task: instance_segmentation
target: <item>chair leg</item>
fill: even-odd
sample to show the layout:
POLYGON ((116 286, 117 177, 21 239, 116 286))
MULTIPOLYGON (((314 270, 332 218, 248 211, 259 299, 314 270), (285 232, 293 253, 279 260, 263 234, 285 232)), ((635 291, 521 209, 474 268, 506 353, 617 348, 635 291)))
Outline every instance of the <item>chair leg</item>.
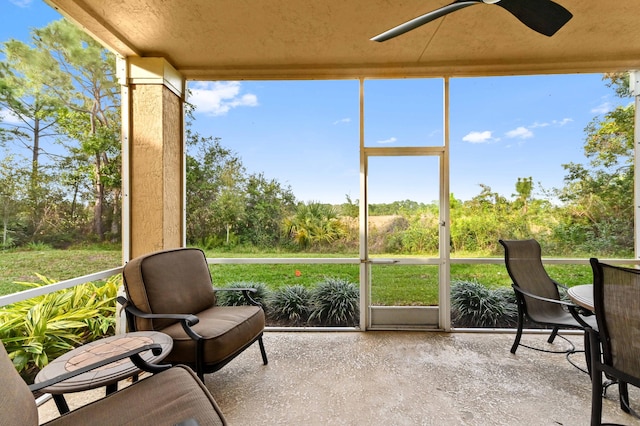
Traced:
POLYGON ((603 393, 602 384, 602 372, 598 370, 599 371, 592 371, 593 376, 592 379, 592 398, 591 421, 591 426, 601 426, 602 410, 602 391, 603 393))
POLYGON ((629 399, 628 392, 628 387, 627 383, 619 380, 618 382, 619 392, 620 406, 623 411, 627 413, 630 413, 629 399))
POLYGON ((519 346, 523 330, 523 315, 520 309, 518 309, 518 320, 517 331, 515 339, 510 351, 513 354, 515 354, 518 346, 519 346))
POLYGON ((204 340, 201 339, 196 341, 196 363, 195 361, 196 369, 196 374, 200 380, 204 383, 204 340))
POLYGON ((585 359, 587 368, 587 372, 590 378, 592 377, 592 372, 591 351, 591 340, 588 331, 585 330, 584 335, 584 341, 585 359))
POLYGON ((600 426, 602 423, 602 410, 603 388, 603 373, 600 367, 601 363, 600 344, 595 331, 588 329, 589 338, 591 371, 592 394, 591 395, 591 426, 600 426))
POLYGON ((548 339, 547 342, 551 344, 553 342, 559 331, 559 327, 555 326, 553 330, 548 339))
POLYGON ((259 345, 262 357, 263 363, 265 365, 269 364, 268 363, 267 355, 264 346, 262 336, 260 336, 258 340, 259 345))
POLYGON ((60 414, 64 414, 69 412, 70 410, 68 405, 65 399, 63 394, 54 394, 53 397, 55 403, 58 410, 60 414))

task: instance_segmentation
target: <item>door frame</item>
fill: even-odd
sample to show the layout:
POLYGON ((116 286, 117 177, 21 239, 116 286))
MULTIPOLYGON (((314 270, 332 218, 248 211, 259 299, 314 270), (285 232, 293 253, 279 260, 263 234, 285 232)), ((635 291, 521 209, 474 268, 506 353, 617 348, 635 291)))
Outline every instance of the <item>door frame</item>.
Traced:
POLYGON ((443 104, 443 144, 439 146, 382 148, 378 147, 366 147, 364 141, 365 126, 364 113, 364 79, 360 79, 360 201, 359 205, 360 253, 360 326, 361 330, 380 329, 409 329, 424 328, 451 331, 450 282, 450 199, 449 148, 450 144, 449 119, 449 79, 444 77, 443 104), (439 268, 439 306, 416 309, 409 307, 371 307, 371 260, 368 253, 368 158, 373 156, 437 156, 439 160, 439 258, 422 260, 417 258, 403 264, 437 264, 439 268), (434 322, 438 322, 436 326, 423 326, 412 324, 414 318, 424 314, 434 322), (388 324, 376 324, 379 320, 388 324), (432 312, 419 312, 425 309, 432 312), (394 317, 399 321, 390 321, 394 317))

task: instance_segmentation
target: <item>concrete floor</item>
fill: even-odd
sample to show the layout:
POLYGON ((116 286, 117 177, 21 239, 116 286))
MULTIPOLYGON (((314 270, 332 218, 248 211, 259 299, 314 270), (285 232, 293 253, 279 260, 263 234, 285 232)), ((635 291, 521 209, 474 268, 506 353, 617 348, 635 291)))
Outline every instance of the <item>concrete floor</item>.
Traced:
MULTIPOLYGON (((590 421, 590 381, 588 376, 571 365, 562 354, 550 354, 519 348, 515 356, 509 352, 513 339, 513 334, 410 332, 266 332, 264 340, 270 363, 264 367, 256 344, 220 371, 207 376, 205 382, 231 425, 580 425, 588 425, 590 421)), ((611 387, 604 402, 603 421, 627 425, 640 423, 619 409, 617 388, 611 387)), ((102 390, 69 396, 71 408, 103 395, 102 390)), ((545 335, 524 335, 523 343, 547 348, 545 335)), ((41 422, 57 414, 52 400, 40 407, 41 422)), ((640 391, 630 386, 631 401, 640 407, 640 391)), ((581 348, 582 335, 570 335, 569 339, 581 348)), ((583 354, 574 354, 572 360, 584 367, 583 354)), ((567 345, 560 340, 551 347, 567 345)))

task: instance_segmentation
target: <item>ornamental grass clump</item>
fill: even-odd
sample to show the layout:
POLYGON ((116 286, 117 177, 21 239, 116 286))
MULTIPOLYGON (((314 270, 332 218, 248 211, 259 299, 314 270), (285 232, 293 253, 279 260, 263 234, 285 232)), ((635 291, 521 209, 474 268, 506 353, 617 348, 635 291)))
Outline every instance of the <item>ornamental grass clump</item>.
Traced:
POLYGON ((314 321, 326 326, 357 326, 359 310, 359 288, 354 284, 345 280, 337 278, 327 278, 314 288, 312 294, 312 300, 313 310, 309 318, 310 321, 314 321))
POLYGON ((513 291, 504 288, 496 289, 490 289, 475 281, 454 281, 451 286, 452 319, 456 327, 477 327, 482 328, 511 327, 517 323, 517 306, 514 301, 513 291))
POLYGON ((280 288, 274 291, 271 295, 269 305, 269 314, 274 320, 287 321, 294 325, 300 325, 305 323, 308 319, 311 313, 311 291, 307 288, 301 285, 293 285, 280 288))
POLYGON ((218 306, 236 306, 247 305, 247 301, 244 296, 242 291, 224 290, 225 289, 252 288, 256 290, 256 292, 249 292, 249 296, 254 300, 262 305, 266 309, 266 304, 269 294, 269 290, 265 283, 258 282, 252 282, 243 281, 230 283, 224 287, 217 288, 216 295, 218 306))

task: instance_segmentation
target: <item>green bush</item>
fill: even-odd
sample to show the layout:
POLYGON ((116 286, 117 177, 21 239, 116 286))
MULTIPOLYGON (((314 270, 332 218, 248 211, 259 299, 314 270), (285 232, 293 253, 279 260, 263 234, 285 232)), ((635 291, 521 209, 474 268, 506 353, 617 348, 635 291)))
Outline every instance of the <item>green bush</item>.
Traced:
MULTIPOLYGON (((115 327, 115 298, 122 278, 118 275, 112 277, 104 284, 88 283, 18 302, 0 309, 0 337, 14 365, 27 381, 31 381, 37 372, 52 360, 77 346, 114 333, 115 327)), ((56 282, 37 274, 42 283, 19 283, 31 287, 38 287, 56 282)))
POLYGON ((269 314, 273 319, 278 320, 288 321, 295 325, 299 325, 305 323, 308 319, 311 312, 311 293, 309 289, 301 285, 284 286, 271 294, 269 305, 269 314))
POLYGON ((308 320, 314 321, 327 326, 354 326, 358 323, 359 301, 359 290, 358 286, 348 281, 337 278, 327 278, 315 287, 312 292, 312 299, 313 310, 308 320))
POLYGON ((512 290, 506 288, 490 289, 475 281, 454 281, 451 286, 451 295, 452 317, 455 326, 462 327, 478 327, 482 328, 505 327, 513 326, 517 321, 517 307, 512 290))
MULTIPOLYGON (((264 306, 265 312, 267 309, 267 300, 270 291, 266 284, 259 282, 247 282, 243 281, 241 282, 236 282, 230 283, 224 287, 225 289, 244 288, 252 288, 256 289, 256 292, 250 294, 251 298, 264 306)), ((221 306, 235 306, 246 305, 247 303, 242 291, 229 291, 224 290, 216 292, 217 304, 221 306)), ((221 290, 222 288, 217 289, 221 290)))

